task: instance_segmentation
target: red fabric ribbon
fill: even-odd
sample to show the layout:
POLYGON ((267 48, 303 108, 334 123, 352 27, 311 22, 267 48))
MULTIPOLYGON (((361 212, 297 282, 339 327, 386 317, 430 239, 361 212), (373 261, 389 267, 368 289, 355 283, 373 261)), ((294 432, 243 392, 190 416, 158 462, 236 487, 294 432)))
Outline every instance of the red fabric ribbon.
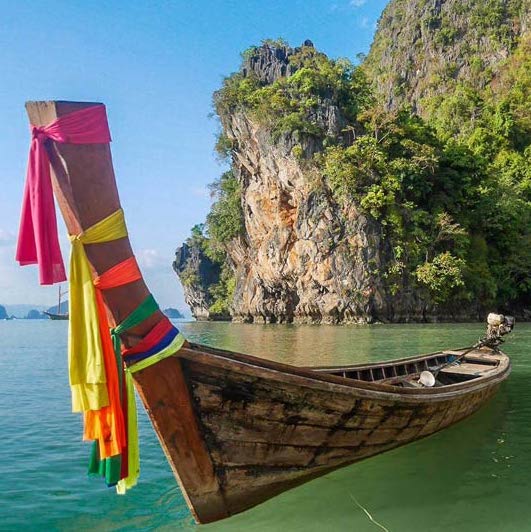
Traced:
POLYGON ((46 126, 31 126, 32 136, 22 208, 16 256, 16 260, 22 265, 39 264, 40 284, 45 285, 52 284, 66 280, 65 270, 58 239, 57 225, 51 180, 50 163, 45 143, 47 139, 62 143, 79 144, 90 144, 109 143, 111 139, 104 105, 96 105, 63 116, 46 126))
POLYGON ((165 335, 175 328, 167 317, 163 317, 149 332, 140 342, 133 347, 122 350, 122 356, 125 358, 130 355, 141 353, 150 349, 163 339, 165 335))

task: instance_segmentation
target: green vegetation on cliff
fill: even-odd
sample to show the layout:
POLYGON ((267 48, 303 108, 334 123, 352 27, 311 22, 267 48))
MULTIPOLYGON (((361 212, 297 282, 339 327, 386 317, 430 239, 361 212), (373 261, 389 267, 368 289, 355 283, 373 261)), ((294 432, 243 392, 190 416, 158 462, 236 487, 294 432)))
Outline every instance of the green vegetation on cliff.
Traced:
MULTIPOLYGON (((343 60, 334 61, 310 47, 304 47, 290 58, 295 73, 264 86, 253 75, 246 77, 239 73, 229 77, 214 99, 219 114, 240 110, 271 129, 273 143, 283 133, 311 136, 323 141, 323 149, 313 156, 311 164, 320 171, 339 205, 347 206, 351 201, 368 214, 380 221, 392 246, 395 259, 383 274, 392 281, 393 276, 408 277, 408 284, 427 288, 436 302, 444 303, 453 298, 478 301, 486 305, 527 300, 531 293, 529 266, 531 262, 530 242, 529 99, 529 56, 524 42, 500 76, 497 89, 491 87, 481 90, 458 84, 453 91, 433 99, 432 119, 424 120, 406 107, 386 112, 371 93, 362 71, 343 60), (317 111, 323 100, 337 106, 344 121, 343 131, 334 137, 324 130, 317 111)), ((241 217, 233 215, 240 210, 237 182, 216 202, 208 219, 209 233, 217 243, 223 244, 242 230, 241 217)))
MULTIPOLYGON (((469 35, 461 23, 465 14, 453 0, 434 11, 426 2, 394 0, 384 14, 367 64, 355 68, 347 59, 333 60, 306 44, 294 50, 282 42, 267 42, 244 52, 242 70, 228 77, 213 99, 224 129, 217 143, 217 151, 232 163, 241 131, 235 135, 227 132, 227 118, 240 115, 269 133, 270 146, 283 145, 315 186, 327 191, 335 201, 339 220, 353 209, 378 222, 391 256, 372 274, 382 279, 393 297, 403 290, 416 292, 438 305, 463 304, 477 307, 527 308, 531 299, 531 93, 531 47, 529 37, 515 30, 523 6, 520 1, 472 3, 469 35), (411 56, 423 59, 417 64, 403 63, 407 78, 392 81, 393 94, 386 102, 381 96, 383 72, 400 52, 403 41, 394 47, 384 41, 389 31, 389 12, 408 21, 418 10, 422 50, 438 50, 437 68, 425 67, 426 58, 416 45, 411 56), (415 69, 422 64, 430 76, 413 80, 415 69), (452 64, 451 44, 460 56, 459 64, 452 64), (483 36, 479 49, 469 47, 477 36, 483 36), (491 58, 502 50, 508 51, 506 60, 491 58), (263 64, 273 65, 275 72, 259 70, 263 64), (376 69, 375 57, 381 57, 376 69)), ((212 313, 229 310, 236 285, 226 251, 246 234, 240 173, 226 172, 212 186, 215 201, 199 236, 207 254, 224 266, 220 282, 209 290, 214 299, 212 313)))
MULTIPOLYGON (((200 249, 215 264, 219 265, 221 272, 217 283, 209 286, 208 291, 213 301, 208 310, 212 316, 221 316, 229 314, 235 288, 235 281, 233 272, 228 262, 225 247, 231 241, 243 233, 243 216, 241 208, 240 186, 231 171, 227 171, 217 180, 210 185, 211 194, 214 200, 205 224, 200 224, 193 227, 186 243, 191 247, 200 249)), ((189 265, 179 274, 181 282, 186 286, 198 285, 199 281, 198 271, 189 265)))
POLYGON ((215 258, 216 253, 223 252, 223 246, 229 243, 232 239, 236 238, 243 233, 244 229, 243 216, 241 204, 241 189, 236 179, 231 171, 227 171, 221 175, 219 179, 213 182, 210 186, 211 195, 215 199, 210 212, 207 217, 207 228, 209 236, 209 247, 210 255, 215 258))
POLYGON ((530 6, 528 0, 449 0, 436 2, 425 0, 391 0, 382 13, 371 49, 363 66, 376 89, 377 95, 387 109, 396 109, 405 104, 410 104, 425 117, 429 114, 425 108, 434 95, 445 95, 453 91, 457 85, 463 83, 476 89, 484 89, 498 73, 503 64, 503 59, 510 55, 517 46, 525 28, 529 26, 530 6))
MULTIPOLYGON (((346 59, 331 60, 324 54, 317 52, 313 46, 302 46, 296 53, 290 56, 289 63, 294 72, 291 76, 277 78, 272 84, 264 84, 253 74, 245 76, 240 72, 234 74, 225 79, 223 87, 215 95, 214 101, 216 110, 220 116, 243 108, 254 118, 262 123, 268 124, 275 139, 286 133, 290 134, 294 132, 326 138, 327 131, 316 115, 324 101, 332 101, 340 107, 346 120, 355 121, 359 110, 365 106, 371 97, 368 84, 361 70, 346 59)), ((252 47, 242 55, 247 58, 258 51, 258 47, 252 47)), ((222 141, 218 143, 222 152, 226 146, 222 141)), ((265 42, 264 46, 270 46, 265 42)))

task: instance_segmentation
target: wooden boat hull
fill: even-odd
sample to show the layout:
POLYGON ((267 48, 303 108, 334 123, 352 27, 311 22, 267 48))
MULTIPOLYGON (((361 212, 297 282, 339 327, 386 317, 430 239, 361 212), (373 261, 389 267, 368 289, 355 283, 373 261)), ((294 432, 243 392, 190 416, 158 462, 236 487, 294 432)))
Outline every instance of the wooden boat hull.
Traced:
POLYGON ((68 314, 57 314, 51 313, 44 311, 43 313, 47 315, 51 320, 69 320, 69 318, 68 314))
POLYGON ((195 518, 202 523, 218 520, 248 509, 284 491, 341 467, 430 435, 472 414, 493 396, 511 369, 505 354, 490 376, 436 389, 400 389, 388 385, 349 379, 322 372, 288 366, 243 355, 238 355, 199 346, 182 349, 176 356, 136 374, 137 386, 167 456, 195 518))

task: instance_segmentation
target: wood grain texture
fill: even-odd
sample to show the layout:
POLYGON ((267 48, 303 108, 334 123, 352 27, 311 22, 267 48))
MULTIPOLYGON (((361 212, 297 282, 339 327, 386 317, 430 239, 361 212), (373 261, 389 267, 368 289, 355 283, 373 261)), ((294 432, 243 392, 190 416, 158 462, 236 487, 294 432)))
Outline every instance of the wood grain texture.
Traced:
POLYGON ((210 456, 198 427, 192 405, 193 401, 189 393, 181 368, 181 362, 178 358, 164 359, 156 365, 135 373, 137 388, 146 408, 165 453, 191 510, 197 520, 203 522, 214 521, 229 516, 226 506, 210 456))
MULTIPOLYGON (((210 459, 196 426, 187 387, 183 380, 179 362, 169 365, 166 372, 163 361, 155 370, 150 368, 134 377, 149 385, 141 387, 135 382, 148 411, 156 413, 152 417, 163 448, 171 464, 178 462, 183 465, 179 472, 190 508, 210 520, 219 519, 227 515, 210 459), (170 402, 164 399, 170 395, 170 402)), ((77 234, 114 212, 121 207, 118 194, 109 144, 73 145, 47 141, 46 148, 50 158, 54 191, 68 230, 70 234, 77 234)), ((103 292, 114 323, 119 323, 137 307, 150 292, 143 279, 135 282, 103 292)), ((111 242, 84 246, 89 262, 98 275, 134 254, 128 237, 111 242)), ((78 110, 97 104, 70 102, 28 102, 26 106, 31 125, 48 125, 57 118, 78 110)), ((132 346, 163 318, 162 312, 157 312, 150 318, 123 335, 125 345, 132 346)))
MULTIPOLYGON (((225 515, 234 515, 285 491, 331 471, 430 435, 470 415, 491 398, 510 371, 509 359, 503 354, 475 352, 469 356, 487 360, 483 365, 483 377, 434 389, 410 389, 377 382, 367 383, 335 376, 336 368, 329 368, 330 373, 286 366, 275 362, 192 344, 167 361, 164 367, 154 366, 149 382, 139 378, 139 387, 151 395, 158 377, 166 379, 172 365, 178 365, 192 406, 185 419, 193 418, 194 431, 199 433, 203 446, 199 448, 197 441, 193 447, 168 436, 166 431, 157 429, 158 418, 168 415, 164 408, 150 410, 150 414, 183 489, 193 494, 190 504, 201 497, 201 483, 194 478, 187 481, 181 475, 190 475, 190 462, 185 449, 208 455, 216 478, 220 497, 215 504, 224 504, 225 515)), ((422 356, 395 362, 410 367, 424 367, 422 356)), ((195 506, 195 515, 199 522, 210 522, 219 509, 208 516, 195 506)), ((176 393, 168 388, 161 403, 171 402, 176 393)), ((444 354, 438 353, 423 357, 431 364, 434 357, 444 361, 444 354)), ((159 397, 144 395, 146 403, 156 404, 159 397)), ((376 375, 381 366, 374 363, 370 368, 376 375)))

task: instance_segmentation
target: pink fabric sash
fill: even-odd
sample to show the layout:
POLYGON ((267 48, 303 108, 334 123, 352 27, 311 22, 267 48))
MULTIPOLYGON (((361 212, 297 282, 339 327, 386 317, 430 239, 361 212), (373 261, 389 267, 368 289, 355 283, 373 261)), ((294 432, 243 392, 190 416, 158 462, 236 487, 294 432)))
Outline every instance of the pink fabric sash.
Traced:
POLYGON ((31 126, 32 136, 22 208, 16 256, 16 260, 22 265, 39 264, 40 285, 52 284, 66 280, 65 269, 59 245, 57 225, 51 180, 50 163, 47 150, 44 144, 47 139, 62 143, 79 144, 91 144, 108 143, 111 139, 104 105, 97 105, 80 110, 61 117, 46 126, 41 127, 31 126))

